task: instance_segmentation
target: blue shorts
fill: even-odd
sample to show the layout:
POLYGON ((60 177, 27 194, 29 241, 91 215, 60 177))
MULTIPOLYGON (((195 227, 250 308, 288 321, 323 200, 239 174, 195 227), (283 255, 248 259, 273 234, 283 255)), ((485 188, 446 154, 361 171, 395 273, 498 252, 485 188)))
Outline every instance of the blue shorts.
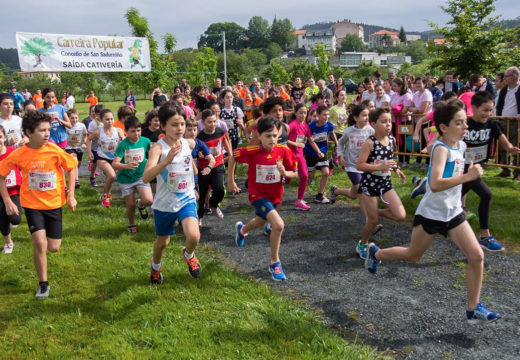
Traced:
POLYGON ((93 158, 92 162, 95 164, 96 164, 98 159, 99 159, 97 151, 93 150, 92 149, 93 158))
POLYGON ((353 186, 357 185, 361 183, 362 175, 362 173, 352 172, 347 171, 347 174, 352 183, 353 186))
POLYGON ((170 236, 175 234, 174 225, 176 218, 180 224, 185 218, 192 217, 198 219, 197 215, 196 206, 196 202, 190 202, 183 207, 180 211, 176 212, 165 212, 154 209, 154 220, 156 232, 156 236, 170 236))
POLYGON ((255 214, 265 220, 267 220, 266 217, 269 212, 276 209, 275 208, 276 204, 272 204, 267 198, 260 198, 252 203, 255 209, 255 214))

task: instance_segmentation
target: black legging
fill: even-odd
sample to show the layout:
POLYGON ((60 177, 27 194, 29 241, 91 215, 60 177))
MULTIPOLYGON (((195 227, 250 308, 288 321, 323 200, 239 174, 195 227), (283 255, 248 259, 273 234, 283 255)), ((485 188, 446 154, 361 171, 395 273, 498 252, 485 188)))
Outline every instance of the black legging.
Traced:
POLYGON ((478 211, 479 216, 480 228, 483 229, 489 229, 489 221, 490 209, 492 194, 489 188, 481 178, 468 182, 464 183, 462 189, 462 196, 469 192, 469 190, 473 190, 479 197, 480 199, 478 211))
POLYGON ((18 208, 18 215, 7 215, 4 202, 0 197, 0 230, 3 236, 6 236, 10 234, 10 224, 19 225, 21 221, 21 215, 22 211, 18 194, 10 196, 10 197, 13 202, 18 208))
POLYGON ((206 196, 210 185, 211 185, 212 194, 209 200, 210 207, 213 208, 218 207, 219 203, 223 200, 225 192, 224 187, 224 178, 225 172, 224 165, 222 164, 215 168, 207 175, 203 175, 199 172, 198 176, 199 192, 199 204, 197 212, 199 219, 203 218, 204 212, 204 205, 206 196))

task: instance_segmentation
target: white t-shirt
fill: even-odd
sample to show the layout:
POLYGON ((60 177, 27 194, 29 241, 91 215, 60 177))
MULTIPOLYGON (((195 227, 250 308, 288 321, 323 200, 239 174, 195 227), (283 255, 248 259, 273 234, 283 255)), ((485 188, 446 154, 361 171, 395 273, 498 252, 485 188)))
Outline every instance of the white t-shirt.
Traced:
POLYGON ((18 146, 23 137, 22 132, 22 119, 16 115, 12 115, 9 120, 0 117, 0 124, 4 129, 8 140, 15 136, 18 138, 14 146, 18 146))
POLYGON ((390 104, 390 96, 386 94, 384 94, 379 101, 377 98, 377 95, 376 98, 374 101, 375 105, 376 108, 380 108, 384 102, 388 103, 389 106, 390 104))
POLYGON ((71 149, 80 150, 83 143, 84 135, 87 134, 87 130, 84 124, 80 122, 78 122, 71 128, 66 130, 68 135, 67 144, 66 149, 71 149))
POLYGON ((75 99, 71 94, 68 98, 67 96, 66 103, 65 107, 68 109, 70 109, 74 108, 75 100, 75 99))
POLYGON ((377 96, 375 92, 369 93, 368 90, 365 90, 362 95, 362 101, 369 100, 371 100, 375 102, 377 96))
POLYGON ((418 92, 415 92, 412 98, 412 104, 413 102, 415 108, 421 108, 423 102, 428 101, 430 102, 429 106, 425 109, 424 113, 428 113, 432 111, 433 97, 430 91, 426 89, 425 89, 422 94, 417 91, 418 92))
POLYGON ((511 89, 508 86, 507 91, 505 98, 504 107, 502 111, 502 116, 512 116, 516 117, 518 114, 518 110, 516 102, 515 94, 518 90, 519 86, 517 85, 515 88, 511 89))

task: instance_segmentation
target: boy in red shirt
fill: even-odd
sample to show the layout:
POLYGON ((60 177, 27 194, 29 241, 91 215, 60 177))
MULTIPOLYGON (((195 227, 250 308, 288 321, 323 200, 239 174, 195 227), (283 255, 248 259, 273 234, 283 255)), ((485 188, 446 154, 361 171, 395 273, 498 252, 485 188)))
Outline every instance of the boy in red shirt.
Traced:
POLYGON ((249 200, 254 207, 256 216, 245 225, 240 221, 235 224, 236 234, 235 241, 237 246, 243 247, 248 231, 257 228, 262 229, 267 220, 272 226, 270 237, 271 259, 269 270, 274 281, 281 281, 286 279, 279 257, 279 250, 284 224, 283 220, 276 209, 281 204, 283 195, 283 187, 282 178, 297 178, 297 162, 291 150, 285 146, 277 144, 281 122, 270 115, 258 120, 257 128, 260 145, 249 146, 245 148, 239 148, 235 150, 229 160, 228 181, 229 190, 235 193, 240 191, 234 180, 234 170, 236 162, 248 164, 248 184, 249 200))

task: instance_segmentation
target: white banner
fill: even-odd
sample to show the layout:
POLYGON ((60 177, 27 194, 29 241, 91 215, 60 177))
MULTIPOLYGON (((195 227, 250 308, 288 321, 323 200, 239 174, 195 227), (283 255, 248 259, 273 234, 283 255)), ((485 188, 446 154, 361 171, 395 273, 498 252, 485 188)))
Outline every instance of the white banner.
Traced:
POLYGON ((21 69, 25 71, 63 71, 82 72, 149 72, 151 67, 148 38, 109 36, 26 33, 17 32, 16 37, 19 60, 21 69))

